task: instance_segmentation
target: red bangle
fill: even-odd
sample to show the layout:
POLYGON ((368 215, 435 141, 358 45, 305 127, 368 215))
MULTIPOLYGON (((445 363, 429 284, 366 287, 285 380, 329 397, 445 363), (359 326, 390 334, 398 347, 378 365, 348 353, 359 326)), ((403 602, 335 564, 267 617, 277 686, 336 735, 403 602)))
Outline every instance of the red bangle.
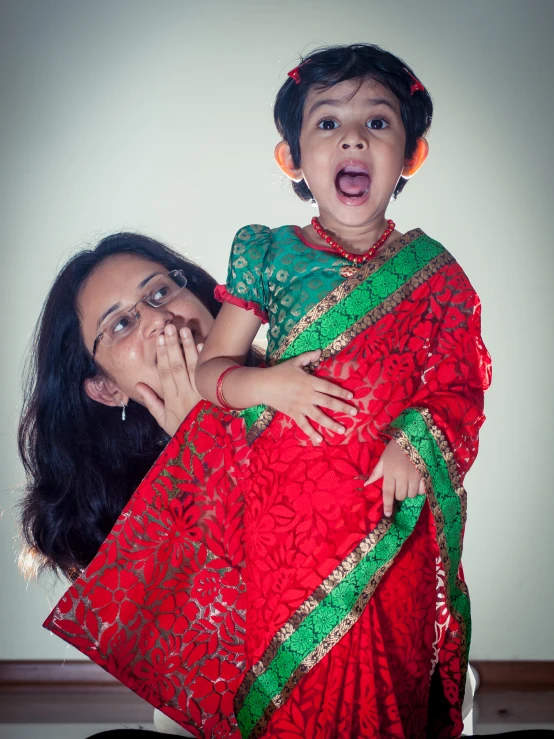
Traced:
POLYGON ((226 376, 231 372, 237 369, 241 368, 241 365, 232 365, 225 369, 220 376, 217 381, 216 386, 216 396, 217 402, 225 411, 238 410, 228 404, 223 394, 222 389, 223 382, 226 376))

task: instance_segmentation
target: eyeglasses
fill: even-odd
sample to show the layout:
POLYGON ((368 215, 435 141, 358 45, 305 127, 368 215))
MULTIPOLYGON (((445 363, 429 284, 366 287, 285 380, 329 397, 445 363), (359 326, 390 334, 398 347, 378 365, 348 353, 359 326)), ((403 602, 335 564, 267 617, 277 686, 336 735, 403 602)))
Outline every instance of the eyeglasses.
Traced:
POLYGON ((173 270, 166 275, 157 277, 149 287, 149 292, 129 308, 120 311, 111 316, 102 327, 101 331, 96 337, 93 345, 92 356, 94 357, 100 341, 104 343, 106 347, 110 347, 129 336, 139 324, 140 315, 136 307, 141 303, 145 303, 154 308, 158 308, 170 302, 187 284, 187 280, 182 270, 173 270))

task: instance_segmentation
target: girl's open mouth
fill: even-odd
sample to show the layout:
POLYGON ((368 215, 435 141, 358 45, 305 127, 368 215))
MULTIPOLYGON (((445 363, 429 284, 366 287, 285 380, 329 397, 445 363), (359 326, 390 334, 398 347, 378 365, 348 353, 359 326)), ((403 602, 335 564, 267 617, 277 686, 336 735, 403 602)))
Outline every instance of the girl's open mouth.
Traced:
POLYGON ((368 201, 371 185, 371 179, 368 168, 364 162, 356 160, 351 160, 342 162, 336 172, 335 181, 335 188, 339 201, 348 206, 358 206, 363 204, 368 201))

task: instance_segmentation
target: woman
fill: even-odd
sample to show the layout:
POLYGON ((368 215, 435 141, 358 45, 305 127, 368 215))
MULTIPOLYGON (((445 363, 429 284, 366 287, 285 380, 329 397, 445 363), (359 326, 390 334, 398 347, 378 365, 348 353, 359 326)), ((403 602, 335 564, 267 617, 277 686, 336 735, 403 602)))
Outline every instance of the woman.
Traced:
MULTIPOLYGON (((64 618, 52 617, 53 629, 68 641, 77 632, 68 619, 84 617, 88 628, 98 613, 96 635, 103 643, 95 646, 71 642, 157 706, 176 688, 170 666, 164 665, 160 684, 158 652, 145 654, 160 638, 160 630, 173 632, 180 657, 187 654, 183 639, 210 639, 210 645, 191 655, 197 662, 223 650, 213 640, 222 642, 229 663, 219 681, 240 675, 242 638, 228 633, 232 619, 238 632, 245 616, 240 602, 242 587, 237 568, 243 561, 240 525, 241 503, 227 498, 222 483, 195 506, 179 501, 183 434, 175 434, 181 422, 196 405, 192 426, 206 432, 204 454, 213 446, 210 403, 201 403, 193 379, 198 352, 221 305, 213 298, 216 282, 204 270, 155 240, 137 234, 123 233, 104 238, 95 248, 79 252, 64 267, 52 287, 36 329, 19 436, 19 449, 29 481, 22 505, 22 531, 29 550, 24 562, 65 575, 80 587, 79 575, 87 568, 98 576, 98 586, 79 592, 79 603, 71 615, 63 608, 75 590, 71 589, 58 608, 64 618), (143 656, 140 685, 127 676, 113 631, 118 621, 128 626, 138 592, 151 618, 139 625, 137 652, 143 656), (153 523, 148 550, 138 558, 141 581, 130 571, 117 573, 115 548, 127 553, 134 534, 124 527, 144 522, 153 523), (159 473, 166 476, 165 484, 148 500, 148 482, 159 473), (156 604, 154 585, 160 590, 163 580, 170 588, 156 604), (149 476, 129 505, 131 495, 150 468, 149 476), (215 526, 227 531, 210 544, 215 526), (214 565, 222 581, 214 592, 214 565), (110 551, 108 566, 102 568, 102 555, 110 551), (189 539, 171 541, 185 531, 189 539), (194 571, 191 595, 188 580, 194 571), (163 699, 155 698, 157 686, 163 699)), ((232 699, 218 700, 208 715, 224 725, 232 711, 232 699)), ((187 674, 187 690, 201 694, 206 678, 187 674)), ((225 420, 236 440, 233 450, 240 448, 241 421, 229 418, 225 420)), ((259 363, 258 352, 252 349, 248 362, 259 363)), ((182 719, 181 709, 172 713, 182 719)))
POLYGON ((72 578, 91 562, 131 495, 158 456, 179 422, 200 399, 184 372, 181 397, 173 401, 172 410, 181 415, 164 417, 163 390, 157 367, 156 339, 168 324, 190 331, 184 343, 191 371, 196 358, 196 345, 204 340, 220 307, 213 295, 215 281, 205 271, 157 241, 137 234, 121 233, 103 239, 94 249, 82 251, 72 258, 58 276, 43 309, 32 346, 30 370, 19 432, 19 447, 29 481, 22 507, 22 530, 39 568, 49 567, 72 578), (150 294, 162 282, 155 306, 135 301, 150 294), (161 426, 145 406, 147 401, 162 422, 161 426), (122 313, 121 309, 135 303, 135 313, 122 313), (142 395, 135 388, 140 380, 142 395), (173 271, 175 280, 166 276, 173 271))
MULTIPOLYGON (((256 439, 257 453, 254 458, 245 443, 242 421, 204 402, 196 404, 133 495, 90 566, 76 580, 47 621, 47 626, 198 736, 232 736, 238 732, 234 710, 245 726, 254 717, 244 736, 287 736, 334 731, 333 736, 355 736, 378 724, 377 736, 421 736, 432 723, 431 734, 439 735, 446 722, 448 735, 459 717, 457 656, 463 637, 454 620, 444 619, 444 570, 460 554, 447 548, 438 556, 434 518, 428 506, 415 525, 423 502, 406 501, 393 521, 383 521, 380 486, 363 489, 370 461, 363 442, 336 447, 343 466, 360 466, 359 484, 338 500, 332 493, 333 475, 341 474, 335 461, 330 471, 321 458, 306 468, 295 465, 297 433, 286 419, 277 419, 256 439), (317 646, 321 624, 310 615, 322 612, 327 574, 340 570, 342 559, 372 551, 383 560, 370 581, 371 591, 354 604, 363 629, 349 629, 347 612, 344 633, 317 646), (291 495, 300 482, 295 508, 260 509, 258 493, 270 486, 291 495), (345 703, 344 695, 364 706, 366 726, 340 726, 336 717, 345 703), (316 650, 298 665, 288 649, 306 651, 301 639, 313 621, 316 650), (260 575, 259 586, 248 592, 248 626, 242 572, 245 565, 260 575), (246 626, 250 644, 272 653, 270 662, 257 662, 245 649, 246 626), (429 664, 437 663, 429 699, 429 664), (243 527, 247 527, 247 557, 243 556, 243 527), (388 551, 389 531, 400 547, 388 551), (351 660, 350 651, 366 655, 365 661, 351 660), (289 453, 273 441, 289 442, 289 453), (335 681, 346 668, 346 681, 335 681), (302 612, 304 598, 310 609, 302 612)), ((157 414, 169 398, 156 374, 179 376, 162 362, 164 348, 152 350, 163 332, 169 354, 176 351, 176 333, 167 329, 187 316, 166 305, 151 311, 143 291, 146 280, 177 266, 159 257, 142 260, 140 273, 114 257, 88 274, 68 302, 76 328, 72 337, 88 355, 89 370, 77 376, 84 405, 92 398, 112 415, 131 398, 127 419, 139 408, 140 392, 157 414), (108 313, 137 306, 141 317, 130 334, 128 324, 103 325, 108 313)), ((462 522, 463 488, 454 487, 442 459, 452 443, 473 449, 482 407, 482 390, 488 379, 485 353, 482 373, 473 379, 468 395, 454 383, 449 389, 430 367, 424 384, 401 404, 394 392, 394 356, 387 359, 389 395, 381 397, 380 414, 397 413, 414 398, 426 402, 429 387, 458 399, 455 410, 464 414, 451 441, 436 427, 421 429, 425 453, 412 455, 432 491, 437 467, 450 505, 448 516, 462 522)), ((395 348, 391 325, 396 304, 385 304, 380 321, 369 326, 381 341, 363 361, 380 364, 395 348)), ((350 357, 348 345, 342 368, 363 392, 370 392, 367 367, 350 357)), ((445 277, 465 300, 473 297, 448 261, 445 277)), ((477 348, 478 314, 476 310, 468 327, 460 327, 470 347, 477 348)), ((430 292, 421 288, 416 295, 422 316, 427 314, 430 292)), ((76 443, 86 435, 86 416, 81 425, 67 423, 76 443)), ((406 244, 398 244, 396 251, 384 253, 375 270, 394 259, 406 244)), ((65 486, 49 505, 63 507, 71 491, 65 486)), ((73 506, 76 518, 91 505, 86 497, 73 506)), ((108 453, 106 442, 94 435, 87 443, 108 453)), ((51 347, 64 360, 68 339, 51 347)), ((200 339, 206 335, 206 324, 197 313, 200 339)), ((375 456, 383 442, 369 438, 375 456)), ((79 537, 69 551, 78 560, 79 537)), ((114 434, 110 443, 116 450, 120 439, 114 434)), ((439 273, 428 269, 427 282, 439 273)), ((30 542, 45 548, 37 535, 30 542)), ((334 617, 325 603, 325 618, 334 617)), ((150 446, 151 460, 159 447, 150 446)), ((332 362, 327 375, 334 379, 332 362)), ((120 511, 127 498, 119 497, 120 511)))

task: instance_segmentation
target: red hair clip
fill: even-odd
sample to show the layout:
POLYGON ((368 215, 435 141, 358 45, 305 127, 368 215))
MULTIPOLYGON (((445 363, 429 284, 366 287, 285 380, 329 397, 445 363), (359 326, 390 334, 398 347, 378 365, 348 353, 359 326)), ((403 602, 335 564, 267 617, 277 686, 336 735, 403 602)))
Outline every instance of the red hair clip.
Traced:
POLYGON ((287 73, 287 76, 291 77, 295 82, 298 86, 299 83, 300 85, 301 79, 299 70, 303 65, 308 63, 311 59, 307 59, 299 65, 287 73))
POLYGON ((300 80, 299 66, 301 65, 299 65, 287 73, 287 76, 291 77, 294 80, 296 84, 300 84, 301 78, 300 80))
POLYGON ((411 73, 404 66, 404 69, 409 76, 413 81, 410 88, 410 94, 413 95, 417 91, 425 91, 425 89, 421 82, 411 73))

